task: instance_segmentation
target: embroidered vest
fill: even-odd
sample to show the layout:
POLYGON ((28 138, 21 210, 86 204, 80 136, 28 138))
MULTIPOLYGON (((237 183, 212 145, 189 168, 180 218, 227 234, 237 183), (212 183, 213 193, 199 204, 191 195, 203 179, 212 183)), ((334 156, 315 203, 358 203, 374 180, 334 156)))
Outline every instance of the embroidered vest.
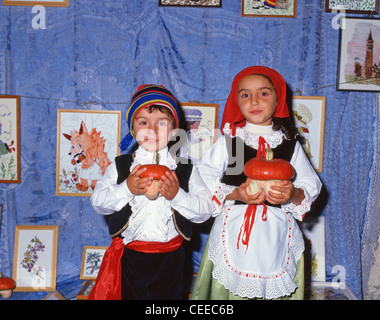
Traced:
MULTIPOLYGON (((227 168, 226 172, 223 176, 221 182, 230 185, 239 186, 248 179, 244 174, 242 170, 237 174, 228 174, 229 171, 228 168, 234 168, 236 165, 236 161, 234 161, 238 155, 236 153, 243 149, 243 155, 242 153, 243 160, 244 165, 248 160, 257 156, 257 150, 245 144, 241 138, 237 137, 233 137, 226 135, 228 155, 229 157, 229 164, 227 168), (241 146, 237 147, 238 143, 241 146)), ((294 150, 296 144, 296 140, 284 140, 280 145, 272 149, 274 153, 274 158, 280 158, 286 160, 290 163, 294 150)), ((246 204, 240 201, 235 201, 235 204, 246 204)), ((275 206, 266 202, 264 204, 271 206, 275 206)), ((275 207, 280 207, 279 205, 275 207)))
MULTIPOLYGON (((131 206, 127 203, 121 210, 110 215, 108 217, 109 235, 113 238, 118 236, 128 227, 129 219, 132 213, 131 206)), ((117 184, 124 183, 130 173, 130 167, 133 161, 133 154, 125 154, 115 158, 115 162, 118 174, 117 184)), ((183 159, 177 158, 178 162, 175 172, 178 178, 180 186, 185 192, 188 192, 188 183, 192 170, 192 165, 186 158, 184 162, 183 159)), ((188 241, 191 239, 192 231, 192 223, 181 215, 178 211, 172 209, 174 224, 177 231, 184 239, 188 241)))

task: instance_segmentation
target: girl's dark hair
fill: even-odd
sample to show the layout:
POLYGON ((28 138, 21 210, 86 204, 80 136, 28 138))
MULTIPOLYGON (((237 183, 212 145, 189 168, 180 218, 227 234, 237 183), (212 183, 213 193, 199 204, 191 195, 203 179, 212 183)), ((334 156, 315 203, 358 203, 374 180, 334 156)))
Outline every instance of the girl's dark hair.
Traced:
MULTIPOLYGON (((290 117, 285 118, 281 118, 273 117, 272 119, 273 125, 273 129, 277 131, 280 130, 283 132, 288 140, 292 140, 296 138, 298 132, 294 124, 294 123, 290 117)), ((260 75, 267 79, 272 85, 274 88, 274 85, 271 79, 267 76, 263 74, 258 74, 260 75)))
POLYGON ((288 140, 292 140, 295 139, 298 133, 296 128, 293 122, 290 118, 291 117, 284 118, 280 118, 274 117, 272 118, 273 126, 273 130, 281 130, 285 135, 288 140))

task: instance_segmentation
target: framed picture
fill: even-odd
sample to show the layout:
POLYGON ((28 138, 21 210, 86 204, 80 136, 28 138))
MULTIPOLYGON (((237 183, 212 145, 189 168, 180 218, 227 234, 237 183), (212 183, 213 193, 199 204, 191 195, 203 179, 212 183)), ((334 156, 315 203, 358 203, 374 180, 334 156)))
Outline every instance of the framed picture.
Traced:
POLYGON ((184 112, 187 126, 187 139, 185 143, 181 148, 180 153, 181 157, 190 158, 195 163, 199 160, 204 153, 206 151, 213 145, 217 138, 217 134, 219 105, 215 104, 185 103, 180 103, 181 107, 184 112))
POLYGON ((82 263, 80 277, 80 279, 85 280, 89 280, 91 279, 96 280, 104 255, 108 247, 88 246, 83 247, 82 263))
POLYGON ((72 110, 59 109, 57 119, 57 152, 56 185, 56 195, 67 196, 91 196, 92 193, 98 179, 104 174, 106 169, 113 159, 121 153, 118 147, 120 141, 121 121, 121 111, 106 111, 72 110))
POLYGON ((305 295, 308 300, 359 300, 357 298, 346 284, 344 284, 344 288, 334 286, 334 283, 330 282, 313 282, 309 288, 307 286, 305 289, 305 295))
POLYGON ((159 6, 173 6, 202 7, 221 7, 222 1, 223 0, 159 0, 159 6))
POLYGON ((56 287, 57 256, 58 234, 58 226, 24 225, 17 225, 15 231, 14 259, 13 270, 13 278, 16 282, 16 287, 13 291, 55 291, 56 287))
POLYGON ((242 16, 261 17, 291 18, 295 18, 296 16, 297 0, 261 0, 257 1, 253 0, 242 0, 242 16))
POLYGON ((21 174, 20 173, 20 109, 20 97, 18 96, 4 95, 6 96, 0 96, 0 183, 20 183, 21 174))
POLYGON ((77 300, 88 300, 88 297, 92 289, 95 284, 95 281, 91 280, 87 280, 84 284, 83 286, 78 293, 76 297, 77 300))
POLYGON ((325 0, 325 12, 332 12, 333 10, 337 10, 343 11, 343 9, 345 13, 370 14, 379 14, 379 0, 359 0, 361 1, 355 0, 325 0))
POLYGON ((293 96, 293 114, 296 127, 300 135, 302 146, 311 163, 316 171, 317 172, 322 172, 323 151, 324 133, 325 107, 325 97, 319 96, 293 96))
POLYGON ((57 291, 53 291, 55 292, 52 292, 45 296, 42 300, 67 300, 57 291))
POLYGON ((69 0, 41 0, 37 1, 33 0, 3 0, 3 5, 18 6, 34 6, 39 5, 53 7, 69 7, 69 0))
POLYGON ((322 282, 326 281, 325 251, 325 239, 324 216, 314 217, 308 218, 307 215, 300 224, 306 243, 305 248, 306 246, 305 253, 308 255, 306 261, 311 262, 306 264, 310 269, 310 278, 311 282, 322 282))
POLYGON ((341 17, 340 40, 338 68, 337 87, 338 90, 364 91, 380 91, 380 32, 380 19, 351 18, 341 17))

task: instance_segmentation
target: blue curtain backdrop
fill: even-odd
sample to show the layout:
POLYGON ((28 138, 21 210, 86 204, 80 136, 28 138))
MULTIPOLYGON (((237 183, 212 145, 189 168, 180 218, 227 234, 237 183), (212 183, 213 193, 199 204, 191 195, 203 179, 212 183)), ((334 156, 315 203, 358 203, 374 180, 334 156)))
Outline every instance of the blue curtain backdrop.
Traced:
MULTIPOLYGON (((12 275, 14 235, 15 225, 34 224, 59 226, 57 286, 79 279, 83 245, 108 246, 110 242, 104 218, 94 214, 88 197, 55 196, 57 121, 57 109, 122 110, 122 137, 128 131, 125 122, 126 106, 138 84, 155 83, 166 85, 181 102, 192 101, 220 104, 219 124, 233 77, 242 69, 251 65, 264 65, 278 70, 284 77, 291 91, 299 90, 304 95, 326 96, 326 107, 323 170, 319 175, 325 187, 325 193, 317 208, 325 217, 326 239, 326 273, 330 280, 336 275, 331 269, 337 265, 344 266, 346 282, 357 297, 362 298, 362 263, 367 271, 372 259, 370 253, 365 261, 361 260, 361 242, 363 237, 370 241, 364 232, 374 217, 366 213, 367 202, 371 194, 375 144, 378 101, 376 93, 362 92, 336 91, 339 32, 334 22, 337 14, 324 12, 324 1, 316 0, 297 1, 297 18, 273 18, 241 17, 241 0, 223 0, 222 8, 158 7, 158 0, 110 0, 106 1, 70 0, 69 8, 46 7, 46 29, 33 29, 32 22, 35 15, 30 7, 13 7, 0 5, 0 94, 21 95, 21 184, 0 184, 0 201, 4 206, 1 228, 0 249, 0 271, 7 276, 12 275), (92 104, 82 104, 90 101, 97 102, 92 104)), ((35 294, 13 295, 28 299, 42 297, 35 294)))

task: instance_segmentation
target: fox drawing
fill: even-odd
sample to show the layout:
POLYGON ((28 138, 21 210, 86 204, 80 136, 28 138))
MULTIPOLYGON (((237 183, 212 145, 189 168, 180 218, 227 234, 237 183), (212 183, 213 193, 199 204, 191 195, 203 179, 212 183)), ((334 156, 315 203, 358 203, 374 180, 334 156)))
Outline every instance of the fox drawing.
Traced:
POLYGON ((106 152, 104 151, 105 147, 105 139, 99 135, 102 133, 94 128, 89 133, 84 122, 82 120, 79 131, 75 130, 71 131, 70 135, 65 133, 62 135, 71 142, 71 146, 69 154, 72 158, 70 163, 75 166, 80 166, 80 180, 76 185, 76 189, 83 192, 87 191, 90 186, 93 191, 98 180, 94 178, 99 176, 99 169, 102 176, 110 164, 111 163, 106 152))

